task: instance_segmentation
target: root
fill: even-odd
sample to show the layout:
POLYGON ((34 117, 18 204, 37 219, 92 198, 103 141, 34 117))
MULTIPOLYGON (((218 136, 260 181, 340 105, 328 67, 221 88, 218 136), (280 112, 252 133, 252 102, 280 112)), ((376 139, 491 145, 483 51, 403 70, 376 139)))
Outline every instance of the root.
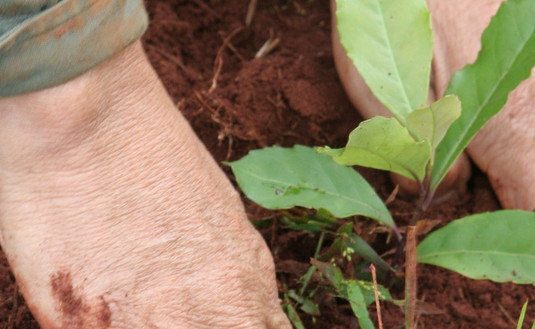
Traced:
POLYGON ((222 57, 224 49, 225 49, 232 38, 244 29, 242 25, 234 30, 224 39, 223 43, 219 49, 217 53, 216 58, 214 62, 214 75, 212 79, 212 83, 211 86, 208 91, 210 93, 214 91, 217 87, 217 80, 220 74, 223 64, 223 59, 222 57))

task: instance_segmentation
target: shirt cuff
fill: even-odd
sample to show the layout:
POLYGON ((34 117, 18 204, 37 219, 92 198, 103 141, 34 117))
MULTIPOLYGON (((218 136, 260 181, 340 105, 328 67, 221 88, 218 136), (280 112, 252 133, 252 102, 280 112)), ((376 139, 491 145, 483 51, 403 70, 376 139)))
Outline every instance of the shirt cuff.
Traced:
POLYGON ((0 5, 0 97, 25 93, 50 87, 63 83, 80 75, 113 55, 140 38, 148 26, 148 17, 141 0, 41 0, 30 2, 26 0, 8 0, 0 5))

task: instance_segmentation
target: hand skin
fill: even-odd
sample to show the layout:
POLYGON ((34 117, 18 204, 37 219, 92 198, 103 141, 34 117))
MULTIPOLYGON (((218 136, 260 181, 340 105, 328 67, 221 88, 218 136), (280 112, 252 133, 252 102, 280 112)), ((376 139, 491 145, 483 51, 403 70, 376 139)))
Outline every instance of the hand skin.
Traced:
POLYGON ((62 85, 33 93, 0 99, 0 241, 28 305, 42 328, 291 328, 278 299, 273 260, 266 244, 247 219, 237 193, 171 101, 146 58, 139 41, 83 75, 62 85))
MULTIPOLYGON (((504 208, 518 208, 528 210, 535 210, 535 111, 535 68, 531 78, 523 82, 515 91, 510 94, 508 102, 499 114, 490 120, 483 129, 479 131, 467 148, 467 153, 479 168, 487 174, 499 200, 504 208)), ((443 94, 453 73, 476 59, 480 48, 480 36, 504 0, 473 1, 469 0, 428 0, 427 4, 431 13, 434 37, 434 48, 430 97, 431 102, 443 94)), ((336 30, 333 28, 333 54, 340 79, 349 98, 365 119, 376 115, 390 116, 389 112, 373 95, 349 60, 340 44, 336 30)), ((440 188, 445 197, 463 194, 470 174, 470 166, 464 152, 450 170, 442 183, 440 188)), ((417 187, 404 178, 398 176, 395 180, 412 195, 417 193, 417 187)), ((331 6, 333 22, 332 27, 336 26, 335 17, 335 6, 333 0, 331 6)))

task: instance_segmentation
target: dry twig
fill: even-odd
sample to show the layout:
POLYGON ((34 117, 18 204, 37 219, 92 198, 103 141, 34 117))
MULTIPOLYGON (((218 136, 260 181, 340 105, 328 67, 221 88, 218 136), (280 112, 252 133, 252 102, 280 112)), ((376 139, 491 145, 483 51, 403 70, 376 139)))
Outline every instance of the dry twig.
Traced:
POLYGON ((276 48, 280 41, 280 39, 278 38, 270 38, 265 42, 255 55, 255 58, 263 58, 276 48))
POLYGON ((394 201, 395 201, 399 192, 399 184, 395 186, 395 187, 388 197, 384 203, 386 204, 384 205, 388 205, 394 201))
POLYGON ((242 25, 234 30, 224 39, 223 43, 219 49, 217 53, 216 58, 214 62, 214 75, 212 79, 212 84, 210 88, 209 89, 209 93, 213 92, 217 86, 217 80, 221 71, 223 63, 223 59, 222 58, 223 52, 227 45, 233 37, 241 31, 243 30, 243 29, 242 25))
MULTIPOLYGON (((230 41, 227 43, 227 47, 240 59, 240 61, 244 62, 246 61, 245 59, 234 46, 230 41)), ((224 40, 224 35, 220 30, 220 33, 219 33, 222 39, 224 40)))
POLYGON ((374 288, 375 299, 377 312, 378 322, 379 329, 383 329, 382 319, 381 312, 379 297, 377 285, 376 270, 375 266, 372 264, 370 264, 370 268, 372 275, 372 277, 374 288))
POLYGON ((506 309, 499 303, 497 303, 498 306, 501 311, 512 325, 516 325, 516 323, 515 321, 506 309))
POLYGON ((405 279, 405 305, 406 311, 405 316, 406 328, 414 329, 416 308, 417 288, 417 256, 415 226, 408 226, 406 245, 406 256, 405 279))
POLYGON ((248 7, 248 8, 245 21, 245 26, 250 26, 250 24, 251 24, 256 11, 257 5, 257 0, 250 0, 248 7))

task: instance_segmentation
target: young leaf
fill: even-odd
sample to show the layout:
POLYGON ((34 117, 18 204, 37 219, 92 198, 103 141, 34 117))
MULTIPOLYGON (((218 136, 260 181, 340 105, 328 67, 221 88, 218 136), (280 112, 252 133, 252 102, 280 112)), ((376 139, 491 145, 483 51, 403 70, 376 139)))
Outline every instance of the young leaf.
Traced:
MULTIPOLYGON (((362 283, 352 280, 344 280, 341 271, 335 266, 328 263, 320 262, 314 259, 311 259, 311 264, 317 267, 320 272, 326 277, 341 297, 349 301, 350 304, 354 313, 358 319, 360 327, 372 329, 374 328, 373 324, 370 319, 367 309, 368 304, 364 295, 361 289, 362 283)), ((383 290, 383 297, 392 299, 387 290, 385 294, 383 290)))
POLYGON ((517 323, 517 329, 522 329, 522 327, 524 320, 525 314, 527 309, 528 301, 526 301, 523 306, 520 314, 519 319, 517 323))
POLYGON ((349 248, 359 255, 364 259, 382 268, 382 269, 394 271, 392 267, 384 261, 368 243, 357 235, 353 233, 342 236, 342 240, 345 247, 349 248))
POLYGON ((298 294, 293 290, 289 290, 288 292, 288 296, 300 304, 301 304, 300 309, 304 312, 310 315, 317 316, 321 315, 318 305, 313 302, 313 301, 298 294))
POLYGON ((418 134, 421 139, 428 139, 433 149, 434 150, 442 139, 450 125, 458 118, 461 112, 461 105, 459 99, 454 95, 448 95, 433 103, 431 106, 419 109, 412 112, 407 116, 407 124, 411 127, 414 132, 418 134))
POLYGON ((430 71, 433 44, 429 11, 424 0, 389 1, 375 0, 336 0, 337 10, 337 26, 341 43, 366 83, 373 93, 400 122, 404 123, 407 115, 414 109, 427 106, 430 71))
POLYGON ((343 152, 337 149, 321 148, 317 151, 323 152, 334 157, 334 161, 340 164, 348 166, 356 165, 394 172, 414 180, 423 180, 427 164, 431 158, 431 144, 426 140, 416 142, 407 129, 400 124, 396 119, 377 116, 368 120, 361 122, 358 127, 351 132, 349 136, 349 140, 343 152))
POLYGON ((317 154, 313 148, 297 145, 292 148, 272 147, 251 151, 248 155, 237 161, 229 163, 240 187, 249 199, 268 209, 287 209, 296 206, 301 206, 318 210, 323 208, 339 218, 355 215, 365 215, 391 227, 395 227, 393 220, 385 205, 372 188, 359 173, 352 169, 338 165, 332 161, 329 157, 322 154, 317 154))
POLYGON ((282 305, 283 310, 284 310, 295 329, 305 329, 305 328, 297 312, 289 300, 287 296, 285 296, 285 300, 283 304, 282 305))
POLYGON ((431 187, 435 189, 447 172, 449 168, 475 135, 491 117, 498 113, 507 101, 508 94, 523 80, 529 77, 532 68, 535 63, 535 0, 512 0, 503 3, 482 36, 482 48, 475 63, 468 65, 454 75, 445 94, 454 94, 458 96, 462 104, 463 110, 459 119, 453 123, 437 149, 431 187))
POLYGON ((342 285, 343 276, 339 268, 329 263, 323 262, 313 259, 310 260, 311 264, 317 268, 328 280, 331 284, 336 290, 340 290, 342 288, 341 283, 342 285))
POLYGON ((343 288, 340 292, 343 297, 348 300, 350 304, 352 309, 358 320, 360 328, 367 329, 374 329, 374 326, 371 320, 367 309, 367 305, 363 294, 358 284, 354 284, 350 281, 345 283, 343 288))
MULTIPOLYGON (((373 283, 368 281, 356 280, 344 280, 342 284, 351 285, 355 285, 359 287, 363 295, 366 305, 369 305, 375 302, 375 293, 373 283)), ((377 287, 379 299, 387 301, 392 301, 392 298, 388 290, 382 285, 378 284, 377 287)))
POLYGON ((418 248, 418 261, 422 263, 434 264, 457 272, 473 279, 487 279, 499 282, 510 282, 525 284, 535 284, 535 245, 532 240, 535 235, 535 212, 516 210, 503 210, 494 212, 473 215, 452 222, 431 234, 421 242, 418 248))

